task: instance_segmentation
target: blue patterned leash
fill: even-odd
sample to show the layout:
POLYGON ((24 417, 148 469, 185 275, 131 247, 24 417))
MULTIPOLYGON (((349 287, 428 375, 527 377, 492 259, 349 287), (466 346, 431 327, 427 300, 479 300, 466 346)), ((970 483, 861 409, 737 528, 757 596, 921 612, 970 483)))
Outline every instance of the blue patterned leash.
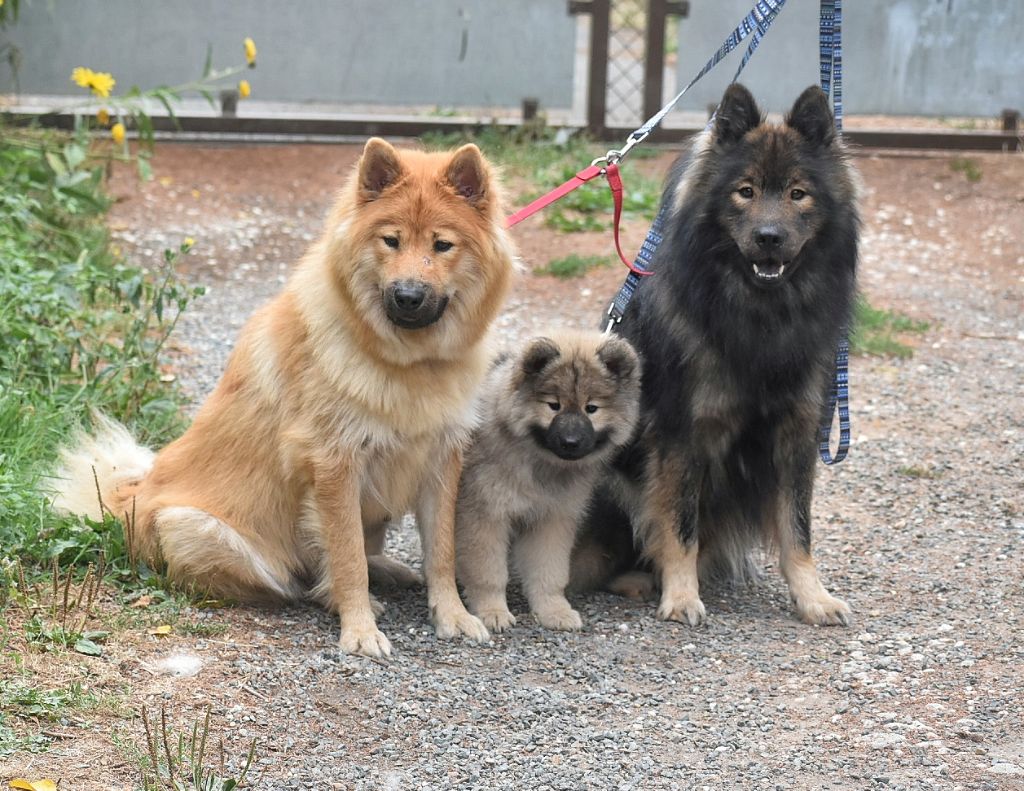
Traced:
MULTIPOLYGON (((749 44, 733 78, 734 83, 753 54, 786 0, 760 0, 729 35, 696 76, 660 110, 632 133, 621 150, 611 150, 601 159, 611 163, 617 163, 636 145, 645 140, 664 119, 685 93, 743 41, 750 37, 749 44)), ((626 307, 633 296, 642 277, 653 273, 651 266, 656 251, 663 239, 665 208, 661 207, 644 241, 624 282, 607 310, 604 332, 608 333, 622 320, 626 307)))
MULTIPOLYGON (((848 453, 851 436, 851 425, 849 405, 849 341, 848 328, 843 326, 837 348, 833 378, 819 430, 819 455, 826 465, 836 464, 844 460, 848 453), (830 451, 830 437, 836 411, 839 419, 839 437, 838 446, 834 455, 830 451)), ((820 82, 822 90, 832 98, 834 121, 837 134, 842 135, 842 58, 841 35, 842 17, 841 0, 820 0, 820 82)))

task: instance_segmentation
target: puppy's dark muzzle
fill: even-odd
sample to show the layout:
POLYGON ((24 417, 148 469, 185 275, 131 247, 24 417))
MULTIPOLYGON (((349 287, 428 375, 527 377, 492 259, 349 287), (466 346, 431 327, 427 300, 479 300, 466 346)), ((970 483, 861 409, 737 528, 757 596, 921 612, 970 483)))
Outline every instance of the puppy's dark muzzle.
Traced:
POLYGON ((595 446, 595 433, 591 422, 582 414, 578 412, 568 412, 557 416, 551 423, 546 434, 545 443, 549 450, 563 460, 578 460, 590 454, 595 446))
POLYGON ((384 291, 383 298, 385 312, 389 320, 395 325, 404 329, 420 329, 437 322, 443 314, 448 303, 448 296, 441 296, 429 285, 420 281, 409 280, 391 282, 384 291))

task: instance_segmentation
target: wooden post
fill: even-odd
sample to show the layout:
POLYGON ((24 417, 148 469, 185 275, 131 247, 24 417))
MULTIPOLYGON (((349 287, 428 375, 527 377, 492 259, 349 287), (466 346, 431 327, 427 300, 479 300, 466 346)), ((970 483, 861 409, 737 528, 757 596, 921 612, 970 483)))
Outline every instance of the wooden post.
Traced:
POLYGON ((590 134, 599 139, 603 138, 606 126, 609 39, 610 29, 610 12, 611 0, 569 0, 568 9, 570 14, 589 14, 591 18, 590 45, 587 93, 587 127, 590 134))

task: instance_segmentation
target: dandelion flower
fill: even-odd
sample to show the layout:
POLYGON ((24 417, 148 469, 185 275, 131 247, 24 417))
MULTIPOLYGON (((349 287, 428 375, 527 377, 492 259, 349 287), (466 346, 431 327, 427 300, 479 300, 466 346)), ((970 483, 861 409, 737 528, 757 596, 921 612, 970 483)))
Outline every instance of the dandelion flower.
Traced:
POLYGON ((249 97, 251 93, 251 87, 249 81, 242 79, 238 84, 238 89, 240 97, 244 99, 249 97))
POLYGON ((95 95, 104 98, 108 97, 116 82, 110 73, 102 72, 95 72, 90 69, 83 67, 77 67, 72 71, 71 80, 81 87, 91 89, 95 95))
POLYGON ((247 64, 251 67, 255 66, 257 51, 255 43, 253 39, 249 37, 244 39, 244 48, 247 64))
POLYGON ((96 117, 97 121, 101 126, 105 126, 109 125, 110 121, 110 117, 109 112, 104 108, 102 108, 97 111, 96 117))
POLYGON ((111 135, 115 143, 120 144, 124 142, 125 138, 125 127, 123 123, 117 122, 111 129, 111 135))
POLYGON ((182 249, 186 252, 190 249, 195 245, 195 239, 192 237, 185 237, 182 243, 182 249))

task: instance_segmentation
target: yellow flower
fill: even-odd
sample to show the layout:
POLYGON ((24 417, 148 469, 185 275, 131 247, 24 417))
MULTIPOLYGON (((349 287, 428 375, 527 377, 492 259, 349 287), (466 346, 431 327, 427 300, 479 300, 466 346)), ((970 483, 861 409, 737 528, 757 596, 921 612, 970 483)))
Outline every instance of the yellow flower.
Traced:
POLYGON ((125 138, 125 127, 123 123, 117 122, 111 129, 111 135, 115 143, 120 144, 124 142, 125 138))
POLYGON ((108 97, 116 82, 110 73, 100 72, 95 72, 90 69, 83 67, 77 67, 72 71, 71 80, 81 87, 88 88, 92 90, 95 95, 104 98, 108 97))
POLYGON ((185 237, 182 244, 182 248, 187 252, 190 249, 195 245, 195 239, 192 237, 185 237))
POLYGON ((251 87, 248 81, 243 79, 238 84, 238 89, 240 97, 244 99, 249 97, 251 93, 251 87))
POLYGON ((248 37, 244 39, 244 48, 247 64, 251 67, 255 66, 257 51, 255 43, 252 38, 248 37))
POLYGON ((97 112, 96 118, 98 123, 103 126, 109 125, 110 121, 110 117, 109 112, 104 108, 100 108, 97 112))

